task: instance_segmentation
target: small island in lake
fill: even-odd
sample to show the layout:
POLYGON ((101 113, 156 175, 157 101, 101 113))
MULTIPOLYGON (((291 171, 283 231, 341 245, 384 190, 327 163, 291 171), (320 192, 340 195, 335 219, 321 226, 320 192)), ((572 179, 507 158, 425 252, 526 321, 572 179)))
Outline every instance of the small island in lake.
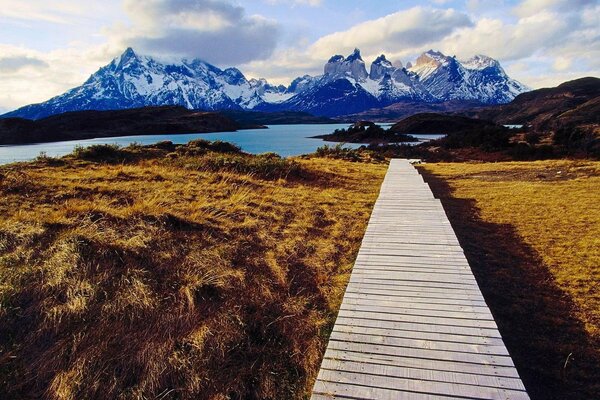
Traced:
POLYGON ((386 143, 418 142, 418 138, 402 133, 398 134, 385 129, 371 121, 360 121, 355 123, 346 129, 336 129, 333 133, 329 134, 314 136, 314 138, 320 138, 326 141, 334 142, 355 143, 375 144, 386 143))

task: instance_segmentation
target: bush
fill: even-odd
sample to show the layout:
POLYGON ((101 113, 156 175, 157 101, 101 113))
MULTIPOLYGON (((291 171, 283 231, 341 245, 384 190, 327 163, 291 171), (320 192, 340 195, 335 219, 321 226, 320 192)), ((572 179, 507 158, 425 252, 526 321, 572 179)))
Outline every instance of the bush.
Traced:
POLYGON ((46 152, 45 151, 41 151, 37 157, 35 159, 36 162, 45 164, 46 165, 51 166, 55 166, 64 165, 64 161, 57 158, 48 156, 46 152))
POLYGON ((208 150, 216 152, 225 153, 241 153, 241 148, 237 145, 219 140, 213 141, 212 142, 204 139, 197 139, 189 142, 187 146, 190 148, 208 150))
POLYGON ((230 155, 217 155, 205 158, 203 163, 206 168, 213 171, 224 170, 254 175, 261 178, 268 179, 276 179, 302 176, 302 167, 297 162, 285 159, 273 153, 268 153, 255 156, 239 155, 232 156, 230 155))
POLYGON ((318 148, 317 149, 314 154, 318 157, 340 159, 351 161, 360 161, 361 157, 358 150, 345 147, 343 143, 341 143, 334 146, 325 145, 318 148))
POLYGON ((448 149, 453 149, 471 147, 476 147, 486 151, 495 151, 505 149, 509 147, 509 139, 511 136, 510 130, 503 127, 485 126, 485 127, 472 130, 453 133, 449 134, 445 137, 439 140, 441 146, 448 149))
POLYGON ((518 142, 511 150, 512 157, 516 160, 526 160, 531 159, 535 151, 531 145, 526 142, 518 142))
POLYGON ((553 143, 564 147, 569 154, 584 154, 584 155, 596 158, 600 158, 600 140, 592 129, 585 129, 580 127, 566 126, 560 126, 555 132, 553 136, 553 143))
POLYGON ((533 145, 537 144, 540 142, 542 135, 541 133, 535 132, 529 132, 525 134, 525 141, 530 144, 533 145))
POLYGON ((125 150, 120 148, 120 146, 116 144, 99 144, 86 147, 77 145, 71 154, 75 158, 90 161, 118 162, 126 160, 130 154, 125 150))

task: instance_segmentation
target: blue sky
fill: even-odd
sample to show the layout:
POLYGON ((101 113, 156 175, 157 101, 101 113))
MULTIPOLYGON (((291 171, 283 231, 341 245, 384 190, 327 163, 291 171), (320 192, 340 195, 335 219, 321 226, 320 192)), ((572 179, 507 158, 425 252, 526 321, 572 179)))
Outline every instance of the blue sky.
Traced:
POLYGON ((379 54, 384 52, 392 61, 405 63, 413 60, 422 52, 431 48, 462 59, 477 54, 486 54, 499 60, 509 75, 534 88, 555 85, 572 78, 600 75, 600 5, 598 0, 435 0, 425 1, 345 0, 108 0, 89 2, 70 0, 0 0, 0 112, 47 99, 81 83, 92 73, 131 46, 139 52, 166 58, 201 58, 222 67, 237 66, 249 77, 264 77, 275 83, 287 83, 298 75, 321 73, 324 62, 333 54, 349 54, 354 47, 359 47, 367 64, 379 54))

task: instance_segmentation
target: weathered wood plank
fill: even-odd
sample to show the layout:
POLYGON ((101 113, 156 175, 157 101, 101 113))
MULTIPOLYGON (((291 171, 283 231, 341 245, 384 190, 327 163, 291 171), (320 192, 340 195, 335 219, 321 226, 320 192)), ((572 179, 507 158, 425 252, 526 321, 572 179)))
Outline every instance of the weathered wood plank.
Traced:
POLYGON ((407 160, 392 160, 371 216, 336 320, 313 392, 312 400, 339 399, 529 399, 496 326, 440 201, 434 198, 429 187, 407 160))

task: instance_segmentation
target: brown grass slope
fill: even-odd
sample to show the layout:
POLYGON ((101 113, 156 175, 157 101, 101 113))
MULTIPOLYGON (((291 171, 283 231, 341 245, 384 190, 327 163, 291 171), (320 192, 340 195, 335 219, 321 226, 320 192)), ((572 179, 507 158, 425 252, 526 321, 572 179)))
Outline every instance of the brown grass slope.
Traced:
POLYGON ((385 169, 385 165, 318 159, 288 161, 272 155, 256 156, 244 155, 229 145, 199 141, 183 147, 164 143, 154 147, 119 149, 99 146, 60 160, 49 159, 0 167, 0 398, 97 399, 300 399, 308 392, 318 369, 322 353, 385 169))

